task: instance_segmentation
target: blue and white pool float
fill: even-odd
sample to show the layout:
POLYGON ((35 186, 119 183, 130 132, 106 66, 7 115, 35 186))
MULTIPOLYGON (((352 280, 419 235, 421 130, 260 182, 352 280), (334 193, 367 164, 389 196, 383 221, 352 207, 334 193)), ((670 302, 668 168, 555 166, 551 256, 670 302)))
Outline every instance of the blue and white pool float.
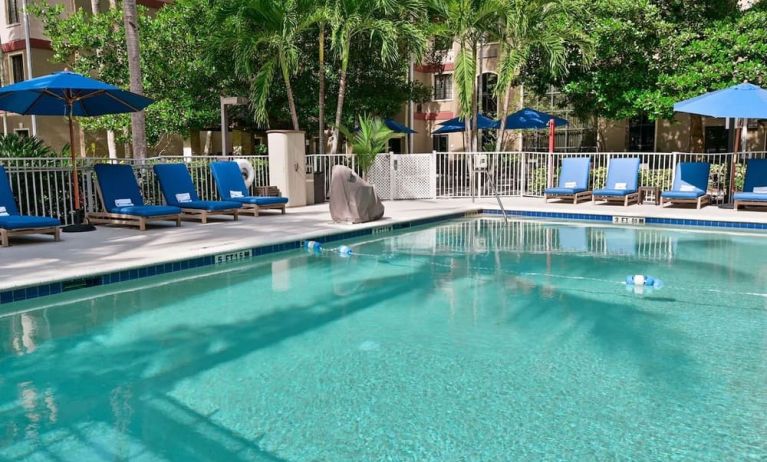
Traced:
POLYGON ((636 274, 638 275, 630 275, 626 276, 625 282, 627 286, 640 287, 647 287, 656 289, 660 289, 663 284, 661 280, 648 275, 636 274))

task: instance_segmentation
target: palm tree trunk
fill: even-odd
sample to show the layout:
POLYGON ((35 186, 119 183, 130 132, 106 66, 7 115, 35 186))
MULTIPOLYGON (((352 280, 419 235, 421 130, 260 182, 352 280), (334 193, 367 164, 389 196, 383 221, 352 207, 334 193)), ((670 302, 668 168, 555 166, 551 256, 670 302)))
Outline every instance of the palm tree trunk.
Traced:
POLYGON ((511 86, 510 84, 506 87, 503 101, 501 110, 499 115, 500 117, 500 125, 497 136, 496 141, 495 151, 500 153, 504 146, 504 142, 506 127, 506 118, 509 112, 510 99, 511 95, 511 86))
POLYGON ((295 103, 292 87, 290 81, 290 76, 289 71, 283 60, 281 58, 281 66, 282 74, 286 88, 287 97, 292 120, 293 130, 298 131, 300 130, 298 118, 295 103))
MULTIPOLYGON (((138 19, 136 0, 123 0, 123 8, 128 60, 130 86, 130 90, 135 93, 143 95, 143 82, 140 58, 138 19)), ((145 159, 147 154, 146 131, 146 122, 144 110, 131 114, 131 120, 133 151, 133 157, 137 159, 145 159)))
POLYGON ((339 89, 336 112, 335 119, 335 125, 333 128, 333 141, 331 147, 331 154, 337 154, 338 150, 339 138, 340 132, 339 128, 342 121, 343 107, 347 82, 347 73, 350 49, 350 43, 348 37, 343 45, 342 54, 342 59, 339 80, 339 89))
POLYGON ((319 68, 318 72, 319 88, 319 97, 318 108, 319 106, 318 123, 319 154, 324 154, 325 148, 325 138, 324 134, 325 126, 324 120, 325 116, 325 24, 320 22, 319 29, 319 68))
MULTIPOLYGON (((478 138, 479 134, 478 125, 478 119, 479 107, 478 103, 477 78, 476 73, 473 77, 472 94, 472 119, 469 128, 468 126, 471 137, 471 146, 472 152, 478 152, 478 138)), ((478 57, 478 47, 476 41, 472 46, 472 51, 475 62, 475 69, 477 69, 478 57)))
POLYGON ((91 10, 94 15, 98 14, 100 9, 100 0, 91 0, 90 2, 91 6, 91 10))

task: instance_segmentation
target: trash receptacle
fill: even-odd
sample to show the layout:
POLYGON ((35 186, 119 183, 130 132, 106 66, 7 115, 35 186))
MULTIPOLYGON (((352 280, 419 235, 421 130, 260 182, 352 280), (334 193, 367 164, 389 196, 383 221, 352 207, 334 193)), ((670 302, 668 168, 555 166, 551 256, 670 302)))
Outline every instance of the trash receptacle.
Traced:
POLYGON ((326 197, 325 176, 324 172, 313 172, 314 190, 314 203, 322 203, 326 201, 326 197))

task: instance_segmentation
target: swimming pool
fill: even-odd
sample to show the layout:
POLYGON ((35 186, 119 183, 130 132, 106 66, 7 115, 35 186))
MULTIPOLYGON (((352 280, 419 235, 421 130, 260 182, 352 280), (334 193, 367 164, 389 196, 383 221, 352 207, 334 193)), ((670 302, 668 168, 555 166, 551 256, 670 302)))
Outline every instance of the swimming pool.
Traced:
POLYGON ((391 460, 441 461, 462 460, 765 460, 767 451, 767 236, 519 221, 507 224, 495 219, 465 219, 354 242, 352 258, 299 251, 79 291, 8 305, 0 319, 0 460, 336 461, 391 460), (624 285, 625 276, 645 273, 663 280, 664 288, 639 292, 624 285))

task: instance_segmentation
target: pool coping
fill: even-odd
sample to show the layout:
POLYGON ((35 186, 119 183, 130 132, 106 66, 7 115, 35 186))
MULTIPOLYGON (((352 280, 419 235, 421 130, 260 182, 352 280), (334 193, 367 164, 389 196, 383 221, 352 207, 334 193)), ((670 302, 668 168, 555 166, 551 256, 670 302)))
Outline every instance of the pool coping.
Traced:
MULTIPOLYGON (((247 259, 287 251, 300 249, 307 240, 325 243, 374 235, 456 219, 481 216, 502 217, 504 212, 499 208, 489 208, 478 205, 459 212, 453 211, 424 218, 394 221, 381 224, 370 223, 356 230, 334 230, 320 231, 282 240, 277 239, 271 243, 224 252, 216 251, 191 258, 186 257, 149 264, 141 264, 118 271, 102 272, 97 271, 77 277, 53 280, 7 288, 0 291, 0 306, 86 288, 102 286, 180 271, 247 259)), ((590 213, 572 213, 513 209, 504 211, 510 218, 548 219, 605 224, 666 226, 698 228, 710 228, 721 230, 767 231, 767 223, 740 221, 716 220, 679 219, 656 217, 632 213, 616 214, 612 212, 590 213)))

